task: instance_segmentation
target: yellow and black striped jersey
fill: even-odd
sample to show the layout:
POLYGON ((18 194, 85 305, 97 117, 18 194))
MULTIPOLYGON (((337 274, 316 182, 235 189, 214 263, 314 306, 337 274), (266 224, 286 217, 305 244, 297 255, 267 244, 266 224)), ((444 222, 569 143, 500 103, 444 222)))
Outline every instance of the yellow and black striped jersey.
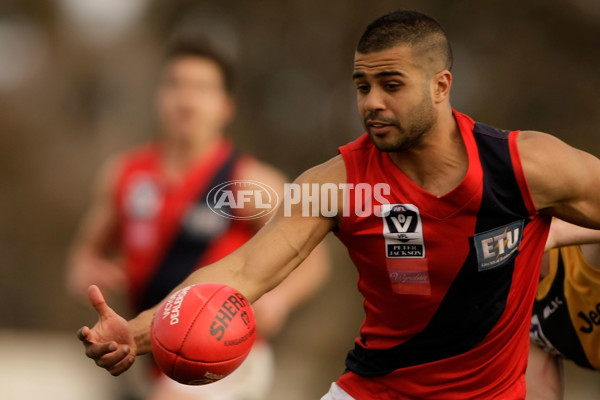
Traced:
POLYGON ((560 355, 575 362, 579 366, 600 370, 600 270, 593 267, 585 260, 579 245, 550 250, 550 273, 540 281, 533 311, 530 336, 533 341, 551 353, 560 355))

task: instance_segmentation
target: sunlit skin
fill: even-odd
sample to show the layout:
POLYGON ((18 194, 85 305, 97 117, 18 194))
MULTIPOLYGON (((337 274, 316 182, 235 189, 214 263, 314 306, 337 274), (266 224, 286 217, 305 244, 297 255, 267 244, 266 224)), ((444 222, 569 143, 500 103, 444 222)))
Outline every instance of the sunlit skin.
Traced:
POLYGON ((449 98, 452 76, 448 70, 443 68, 443 62, 420 57, 418 51, 407 45, 398 45, 385 50, 363 54, 356 52, 353 77, 357 92, 357 101, 359 112, 365 128, 378 149, 388 153, 393 162, 417 184, 432 193, 442 195, 453 189, 463 178, 468 166, 464 145, 452 113, 449 98), (453 171, 457 171, 454 176, 437 176, 436 171, 444 171, 449 166, 454 166, 453 171), (426 159, 437 161, 425 163, 426 159), (422 154, 422 150, 426 150, 427 155, 422 154))
POLYGON ((427 76, 422 67, 413 62, 412 51, 408 46, 400 46, 387 50, 365 54, 356 53, 354 79, 357 91, 358 106, 365 128, 378 148, 382 151, 405 151, 417 146, 431 129, 436 120, 436 111, 433 106, 427 76))

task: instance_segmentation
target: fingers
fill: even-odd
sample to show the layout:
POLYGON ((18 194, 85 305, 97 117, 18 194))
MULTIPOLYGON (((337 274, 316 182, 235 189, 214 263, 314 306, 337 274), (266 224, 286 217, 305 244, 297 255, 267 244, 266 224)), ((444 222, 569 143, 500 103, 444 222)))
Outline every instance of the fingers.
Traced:
POLYGON ((90 358, 94 359, 96 364, 100 367, 109 370, 118 364, 127 357, 130 353, 129 348, 123 347, 117 349, 115 345, 111 344, 109 349, 115 349, 110 352, 106 353, 102 353, 99 357, 95 354, 89 354, 86 350, 86 354, 90 358))
POLYGON ((88 288, 88 297, 94 308, 98 313, 100 317, 100 321, 91 329, 85 326, 80 329, 77 333, 78 339, 84 344, 86 356, 94 360, 99 367, 106 369, 113 375, 119 375, 128 369, 135 362, 135 356, 130 345, 133 340, 126 321, 112 310, 107 304, 100 290, 95 284, 88 288))
POLYGON ((88 335, 89 337, 90 329, 86 326, 85 326, 78 330, 77 335, 78 339, 83 342, 85 343, 89 342, 88 335))
POLYGON ((135 356, 129 355, 123 359, 118 363, 111 367, 107 369, 109 373, 114 376, 117 376, 129 369, 133 364, 135 360, 135 356))
POLYGON ((97 311, 101 318, 108 317, 112 313, 112 309, 107 305, 105 300, 99 288, 95 285, 91 285, 88 289, 88 296, 91 303, 95 310, 97 311))
MULTIPOLYGON (((91 343, 86 345, 86 349, 85 353, 87 357, 93 359, 97 361, 108 358, 113 357, 115 353, 118 353, 117 349, 119 349, 117 345, 113 342, 106 343, 91 343)), ((120 360, 119 358, 108 365, 112 365, 120 360)), ((123 353, 123 347, 119 350, 123 353)), ((127 349, 127 353, 130 351, 127 349)))
POLYGON ((105 369, 110 373, 115 376, 119 375, 128 369, 134 363, 135 358, 131 353, 130 348, 127 346, 118 347, 113 341, 109 343, 95 344, 90 344, 86 345, 86 356, 94 360, 97 366, 105 369))

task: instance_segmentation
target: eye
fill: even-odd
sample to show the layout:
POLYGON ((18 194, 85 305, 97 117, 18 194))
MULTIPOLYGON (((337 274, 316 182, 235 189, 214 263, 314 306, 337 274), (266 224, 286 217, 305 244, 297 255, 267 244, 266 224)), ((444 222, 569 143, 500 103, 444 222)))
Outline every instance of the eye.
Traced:
POLYGON ((370 86, 367 84, 358 84, 356 87, 358 92, 362 94, 367 94, 370 90, 370 86))
POLYGON ((401 85, 401 84, 394 82, 387 82, 389 83, 385 83, 384 88, 388 91, 394 91, 398 89, 401 85))

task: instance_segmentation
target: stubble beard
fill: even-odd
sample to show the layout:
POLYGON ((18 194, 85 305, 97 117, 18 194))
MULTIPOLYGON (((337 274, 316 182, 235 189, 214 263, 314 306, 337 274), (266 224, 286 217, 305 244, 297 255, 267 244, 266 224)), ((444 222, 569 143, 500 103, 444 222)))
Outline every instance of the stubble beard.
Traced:
POLYGON ((426 96, 408 115, 412 118, 403 126, 396 118, 382 118, 373 113, 368 114, 365 118, 365 126, 367 126, 366 121, 370 119, 374 119, 391 125, 398 131, 395 140, 388 142, 384 142, 374 135, 368 130, 370 137, 377 149, 383 152, 405 152, 411 150, 420 146, 427 134, 431 131, 437 120, 437 112, 434 108, 431 102, 430 96, 426 96))

